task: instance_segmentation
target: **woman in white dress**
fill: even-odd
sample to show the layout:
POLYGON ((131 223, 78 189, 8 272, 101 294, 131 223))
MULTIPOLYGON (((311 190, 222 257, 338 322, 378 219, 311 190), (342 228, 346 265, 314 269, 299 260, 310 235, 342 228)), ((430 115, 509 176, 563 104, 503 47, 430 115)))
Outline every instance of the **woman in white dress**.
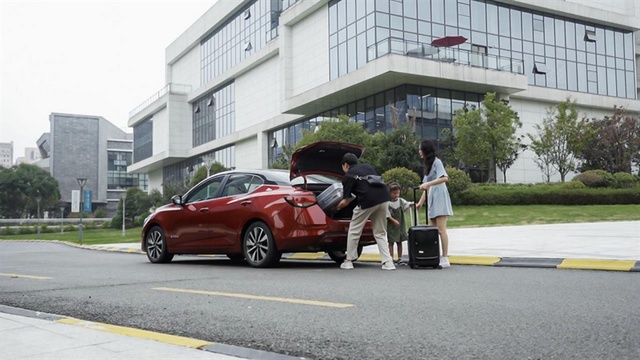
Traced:
POLYGON ((450 266, 448 255, 448 246, 449 240, 446 227, 448 216, 452 216, 453 212, 449 193, 446 184, 448 180, 448 176, 440 159, 436 157, 436 151, 435 144, 431 141, 425 140, 420 144, 419 153, 424 163, 424 175, 423 182, 420 186, 420 190, 424 190, 421 198, 416 205, 418 210, 428 201, 427 215, 431 225, 438 228, 442 246, 442 255, 440 260, 440 264, 443 268, 450 266))

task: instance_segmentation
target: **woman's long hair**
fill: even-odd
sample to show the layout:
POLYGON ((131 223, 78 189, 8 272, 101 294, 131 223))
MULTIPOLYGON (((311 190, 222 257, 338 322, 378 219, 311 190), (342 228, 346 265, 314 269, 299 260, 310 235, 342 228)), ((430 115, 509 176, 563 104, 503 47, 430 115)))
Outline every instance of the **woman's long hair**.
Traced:
POLYGON ((424 175, 426 176, 430 173, 431 169, 436 157, 436 150, 435 145, 432 141, 428 140, 422 140, 420 147, 421 152, 422 150, 423 157, 424 175))

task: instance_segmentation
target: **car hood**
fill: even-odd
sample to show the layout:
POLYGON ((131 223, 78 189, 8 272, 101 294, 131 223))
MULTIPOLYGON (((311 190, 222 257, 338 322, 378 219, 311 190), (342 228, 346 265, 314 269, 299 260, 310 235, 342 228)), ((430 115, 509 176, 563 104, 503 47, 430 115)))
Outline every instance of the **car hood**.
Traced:
POLYGON ((344 176, 341 164, 341 160, 344 154, 349 153, 353 153, 359 158, 365 150, 364 146, 346 143, 322 141, 310 144, 295 151, 291 158, 290 171, 290 179, 305 175, 314 174, 319 174, 340 177, 344 176))

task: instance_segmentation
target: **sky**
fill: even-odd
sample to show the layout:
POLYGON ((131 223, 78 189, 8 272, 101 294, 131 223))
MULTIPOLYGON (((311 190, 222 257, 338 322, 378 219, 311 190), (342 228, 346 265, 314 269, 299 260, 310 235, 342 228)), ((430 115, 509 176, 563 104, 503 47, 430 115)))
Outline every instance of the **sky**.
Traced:
POLYGON ((88 0, 60 1, 0 0, 0 65, 1 69, 0 112, 0 142, 14 142, 14 159, 24 156, 25 147, 37 147, 36 142, 42 134, 50 131, 49 115, 53 112, 101 116, 130 134, 134 130, 127 127, 129 112, 159 90, 165 85, 165 49, 214 4, 217 0, 155 0, 116 0, 106 1, 88 0))

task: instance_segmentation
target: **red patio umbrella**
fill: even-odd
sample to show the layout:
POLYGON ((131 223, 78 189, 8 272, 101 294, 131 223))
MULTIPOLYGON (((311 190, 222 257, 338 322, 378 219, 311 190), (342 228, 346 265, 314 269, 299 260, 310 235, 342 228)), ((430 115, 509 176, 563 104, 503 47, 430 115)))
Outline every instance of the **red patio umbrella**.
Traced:
POLYGON ((466 38, 462 36, 446 36, 433 40, 431 43, 432 46, 441 47, 449 47, 459 45, 467 41, 467 38, 466 38))

